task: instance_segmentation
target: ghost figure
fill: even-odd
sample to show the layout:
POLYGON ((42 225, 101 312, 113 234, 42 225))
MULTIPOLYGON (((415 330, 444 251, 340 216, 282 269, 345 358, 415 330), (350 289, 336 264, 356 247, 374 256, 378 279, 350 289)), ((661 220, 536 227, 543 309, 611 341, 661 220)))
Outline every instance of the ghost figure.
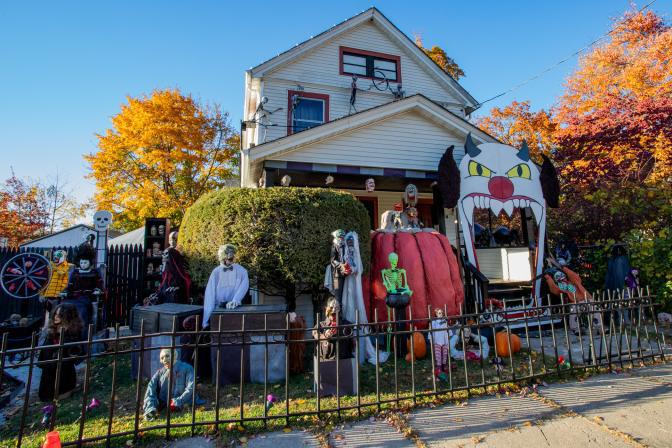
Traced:
MULTIPOLYGON (((543 266, 543 243, 545 239, 545 226, 547 199, 552 206, 556 203, 558 191, 554 168, 548 159, 544 157, 544 164, 541 171, 531 159, 527 145, 524 141, 519 150, 507 145, 496 143, 485 143, 477 146, 468 134, 465 143, 465 155, 459 165, 460 184, 459 189, 460 194, 456 205, 460 216, 461 225, 464 230, 465 245, 469 262, 478 267, 474 244, 473 225, 474 209, 489 209, 497 216, 502 210, 510 217, 516 208, 530 208, 538 225, 538 242, 535 271, 537 278, 534 291, 538 294, 543 266)), ((452 159, 452 148, 447 151, 447 159, 452 159)))

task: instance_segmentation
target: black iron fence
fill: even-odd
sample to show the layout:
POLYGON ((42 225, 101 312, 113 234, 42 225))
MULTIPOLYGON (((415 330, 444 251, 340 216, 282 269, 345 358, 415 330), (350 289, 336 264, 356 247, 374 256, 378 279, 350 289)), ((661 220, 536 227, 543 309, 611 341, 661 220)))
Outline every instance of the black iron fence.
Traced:
POLYGON ((620 369, 664 360, 670 349, 656 321, 654 297, 641 292, 590 302, 570 303, 563 300, 559 304, 502 309, 445 318, 449 334, 442 322, 416 318, 409 313, 403 321, 382 321, 376 314, 370 323, 362 324, 357 314, 355 322, 312 329, 297 329, 285 314, 277 325, 277 316, 265 315, 237 321, 236 326, 212 325, 218 329, 185 331, 177 319, 173 319, 171 332, 149 332, 143 319, 136 334, 121 335, 118 328, 111 338, 94 341, 91 327, 86 341, 69 342, 61 332, 59 344, 41 345, 36 333, 29 349, 8 349, 5 336, 0 353, 0 373, 21 368, 27 374, 26 389, 34 391, 23 396, 18 413, 9 420, 0 442, 15 441, 17 445, 36 446, 48 430, 59 430, 64 447, 92 443, 118 446, 133 441, 232 431, 252 431, 285 426, 308 426, 317 419, 360 418, 380 411, 461 393, 492 392, 512 382, 525 387, 558 377, 568 377, 594 369, 620 369), (149 413, 151 420, 145 419, 148 380, 159 367, 159 349, 172 349, 184 361, 158 392, 158 414, 149 413), (63 372, 70 371, 76 363, 80 386, 62 397, 39 402, 35 383, 53 382, 51 390, 63 391, 63 372), (364 361, 365 337, 375 348, 375 357, 364 361), (174 408, 166 398, 181 395, 174 408), (384 352, 390 356, 383 364, 384 352))

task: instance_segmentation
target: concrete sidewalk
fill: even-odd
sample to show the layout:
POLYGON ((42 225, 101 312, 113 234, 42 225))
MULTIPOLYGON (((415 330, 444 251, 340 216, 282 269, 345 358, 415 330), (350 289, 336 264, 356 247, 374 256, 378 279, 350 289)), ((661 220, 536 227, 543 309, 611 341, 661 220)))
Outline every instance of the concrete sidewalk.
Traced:
MULTIPOLYGON (((346 425, 333 431, 329 436, 330 447, 412 447, 417 446, 440 447, 495 447, 536 446, 559 447, 668 447, 672 445, 672 363, 632 370, 627 373, 596 376, 582 382, 560 383, 541 388, 538 396, 509 396, 476 398, 460 405, 446 405, 435 408, 420 409, 408 415, 408 425, 420 436, 414 441, 404 438, 396 428, 383 421, 373 420, 346 425)), ((250 448, 318 447, 319 443, 310 433, 303 431, 271 433, 250 438, 246 446, 250 448)), ((179 444, 191 448, 213 446, 201 438, 202 443, 179 444)))

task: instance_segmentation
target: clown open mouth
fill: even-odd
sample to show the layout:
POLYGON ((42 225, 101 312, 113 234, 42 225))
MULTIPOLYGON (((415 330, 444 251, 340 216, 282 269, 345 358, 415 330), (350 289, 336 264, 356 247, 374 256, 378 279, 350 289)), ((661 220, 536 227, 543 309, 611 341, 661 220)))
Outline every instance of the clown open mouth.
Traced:
POLYGON ((492 211, 495 216, 499 216, 502 210, 511 218, 515 209, 521 209, 530 208, 534 215, 537 225, 539 225, 543 217, 544 207, 540 203, 533 199, 526 196, 519 195, 510 197, 506 199, 498 198, 492 195, 479 193, 471 193, 462 198, 461 205, 464 215, 467 219, 471 228, 474 222, 473 216, 474 209, 488 209, 492 211))

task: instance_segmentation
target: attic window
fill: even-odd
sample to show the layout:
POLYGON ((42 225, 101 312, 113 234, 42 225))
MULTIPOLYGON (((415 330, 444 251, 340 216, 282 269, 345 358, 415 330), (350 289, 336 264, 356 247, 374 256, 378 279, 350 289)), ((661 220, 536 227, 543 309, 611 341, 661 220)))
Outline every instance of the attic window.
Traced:
POLYGON ((362 50, 346 47, 340 47, 340 75, 353 75, 359 78, 376 79, 386 79, 392 82, 401 82, 400 57, 392 55, 362 50))
POLYGON ((324 123, 329 121, 329 96, 321 94, 290 90, 288 93, 288 134, 299 132, 324 123))

